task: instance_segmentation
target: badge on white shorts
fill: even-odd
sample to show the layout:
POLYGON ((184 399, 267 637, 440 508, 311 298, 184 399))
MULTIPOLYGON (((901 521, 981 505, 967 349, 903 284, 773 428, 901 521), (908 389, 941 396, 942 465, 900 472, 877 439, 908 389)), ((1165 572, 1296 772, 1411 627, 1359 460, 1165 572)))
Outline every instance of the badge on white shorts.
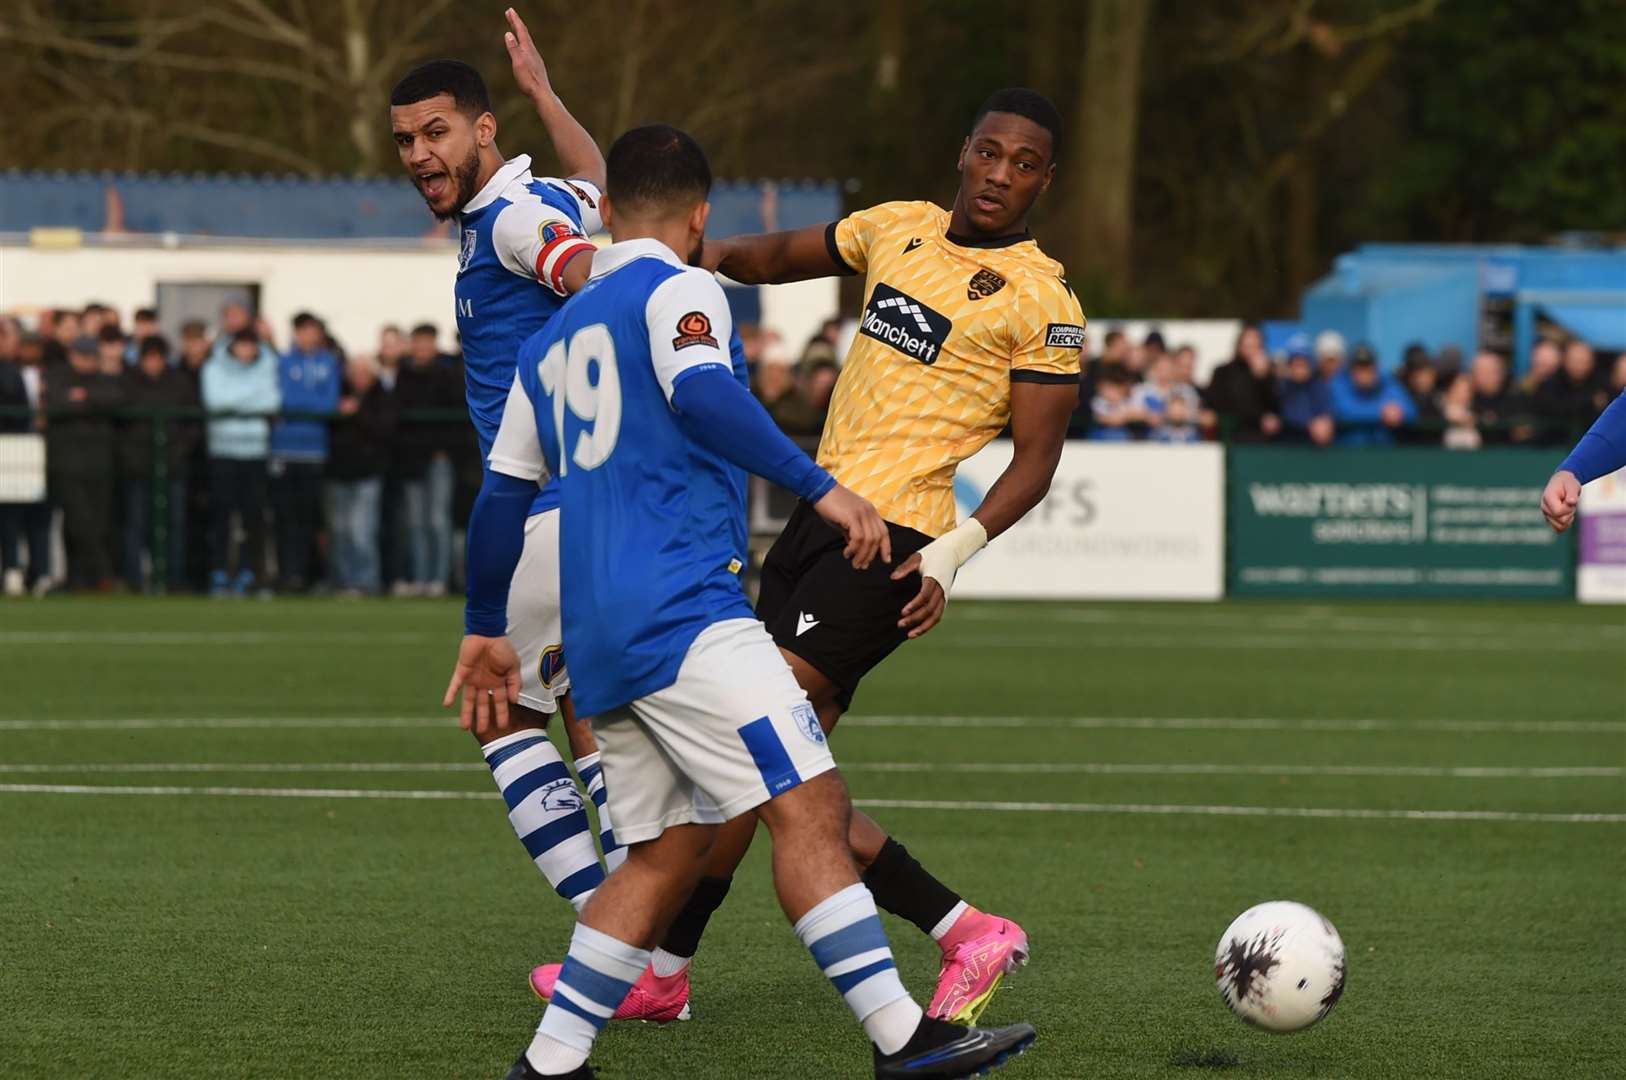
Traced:
POLYGON ((813 707, 807 703, 801 703, 793 706, 791 714, 798 727, 809 740, 817 744, 822 744, 826 743, 826 738, 813 707))

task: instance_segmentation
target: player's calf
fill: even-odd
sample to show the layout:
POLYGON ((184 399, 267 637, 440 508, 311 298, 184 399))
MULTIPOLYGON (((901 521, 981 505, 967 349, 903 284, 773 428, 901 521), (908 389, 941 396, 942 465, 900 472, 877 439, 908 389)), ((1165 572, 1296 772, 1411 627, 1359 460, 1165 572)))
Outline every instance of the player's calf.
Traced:
POLYGON ((684 825, 667 828, 655 839, 632 845, 626 862, 584 908, 546 1010, 532 1042, 510 1075, 567 1075, 584 1068, 596 1036, 620 1006, 650 962, 649 944, 659 938, 699 874, 712 840, 713 826, 684 825))
POLYGON ((515 704, 511 713, 520 726, 477 735, 484 757, 506 805, 511 825, 528 855, 557 893, 580 910, 605 878, 583 796, 545 730, 547 716, 515 704))

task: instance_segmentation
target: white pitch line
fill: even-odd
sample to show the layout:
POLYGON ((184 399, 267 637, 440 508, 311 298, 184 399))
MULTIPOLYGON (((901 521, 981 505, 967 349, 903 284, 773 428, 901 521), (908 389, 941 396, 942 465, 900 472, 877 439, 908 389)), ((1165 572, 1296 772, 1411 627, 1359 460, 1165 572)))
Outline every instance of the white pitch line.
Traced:
POLYGON ((851 716, 841 719, 840 727, 969 728, 1021 728, 1039 730, 1164 730, 1287 731, 1346 733, 1384 731, 1408 732, 1431 731, 1462 733, 1490 732, 1549 733, 1626 733, 1626 720, 1484 721, 1443 719, 1395 720, 1376 718, 1325 719, 1193 717, 1117 717, 969 716, 883 715, 851 716))
POLYGON ((449 713, 441 719, 427 716, 341 717, 296 717, 116 718, 61 720, 0 720, 0 730, 18 731, 95 730, 207 730, 314 729, 457 728, 456 717, 449 713))
MULTIPOLYGON (((1549 767, 1251 764, 1172 763, 846 762, 840 764, 842 771, 911 774, 1110 775, 1396 777, 1478 779, 1618 778, 1626 775, 1626 766, 1557 766, 1549 767)), ((347 762, 264 763, 248 762, 189 763, 0 763, 0 774, 287 773, 340 773, 363 774, 488 772, 483 762, 347 762)))
MULTIPOLYGON (((841 720, 841 728, 1010 728, 1040 730, 1166 730, 1277 731, 1331 733, 1402 732, 1501 733, 1567 734, 1574 733, 1626 734, 1626 720, 1485 721, 1442 719, 1397 720, 1376 718, 1312 719, 1253 717, 1155 717, 899 715, 852 715, 841 720)), ((456 718, 449 713, 442 717, 416 716, 131 718, 0 720, 0 731, 344 729, 456 729, 456 718)))
POLYGON ((1613 637, 1626 637, 1626 622, 1595 624, 1556 620, 1506 622, 1349 614, 1345 611, 1304 612, 1225 612, 1206 605, 1201 611, 1188 607, 1163 611, 1068 607, 1064 605, 1047 605, 1014 610, 994 606, 965 605, 952 620, 1003 622, 1031 626, 1036 622, 1139 627, 1175 631, 1219 629, 1271 630, 1336 633, 1418 634, 1454 637, 1471 634, 1502 638, 1525 633, 1544 637, 1546 631, 1613 637))
POLYGON ((396 644, 454 640, 446 633, 398 631, 106 631, 75 630, 71 631, 0 631, 0 645, 201 646, 236 646, 262 644, 285 644, 382 643, 396 644))
POLYGON ((0 784, 0 794, 42 794, 245 797, 412 800, 484 800, 501 798, 496 792, 436 790, 343 789, 307 788, 273 788, 218 786, 195 787, 189 786, 56 785, 49 784, 0 784))
POLYGON ((1626 776, 1626 767, 1606 766, 1515 767, 1364 765, 1240 764, 1178 763, 1016 763, 844 762, 839 764, 843 772, 927 773, 940 772, 977 774, 988 773, 1026 775, 1035 774, 1246 776, 1403 777, 1485 779, 1528 779, 1626 776))
POLYGON ((934 800, 855 799, 853 805, 863 808, 918 809, 940 811, 967 810, 973 811, 1248 817, 1268 817, 1377 820, 1626 824, 1626 813, 1569 814, 1533 812, 1334 808, 1273 807, 1217 805, 941 801, 934 800))
MULTIPOLYGON (((878 799, 856 799, 853 805, 864 808, 1013 812, 1311 818, 1321 819, 1616 824, 1626 823, 1626 813, 1570 814, 1503 811, 1401 810, 1212 805, 951 801, 878 799)), ((0 794, 38 794, 303 798, 324 799, 490 801, 501 798, 496 792, 418 790, 88 785, 0 784, 0 794)))
POLYGON ((1172 632, 1130 633, 1104 624, 1089 631, 1058 632, 1048 636, 951 632, 933 640, 940 649, 1038 649, 1060 647, 1107 649, 1159 648, 1201 652, 1276 651, 1325 653, 1334 643, 1340 652, 1372 652, 1507 653, 1535 656, 1557 653, 1619 655, 1621 641, 1583 636, 1539 640, 1467 640, 1447 635, 1425 636, 1391 635, 1364 637, 1338 632, 1317 636, 1308 632, 1249 635, 1218 631, 1187 637, 1172 632))
POLYGON ((241 773, 428 773, 489 772, 484 762, 468 761, 464 762, 361 762, 339 763, 326 762, 282 763, 229 762, 205 763, 32 763, 0 764, 0 774, 38 774, 241 773))

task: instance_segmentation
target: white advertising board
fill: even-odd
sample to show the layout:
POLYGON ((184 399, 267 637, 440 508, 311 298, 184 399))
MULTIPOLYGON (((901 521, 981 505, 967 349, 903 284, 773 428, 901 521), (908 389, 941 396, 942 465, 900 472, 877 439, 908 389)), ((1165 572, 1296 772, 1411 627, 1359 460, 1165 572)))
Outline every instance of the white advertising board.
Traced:
POLYGON ((44 436, 32 433, 0 435, 0 503, 34 503, 44 501, 46 494, 46 458, 44 436))
POLYGON ((1576 528, 1579 532, 1578 559, 1576 578, 1577 598, 1583 602, 1626 604, 1626 468, 1594 481, 1582 489, 1576 528))
MULTIPOLYGON (((1048 496, 1033 511, 976 556, 959 572, 953 596, 993 598, 1214 600, 1222 597, 1224 580, 1224 452, 1219 445, 1106 444, 1070 441, 1066 445, 1048 496)), ((1011 442, 999 439, 959 466, 954 488, 961 517, 969 515, 1011 460, 1011 442)))

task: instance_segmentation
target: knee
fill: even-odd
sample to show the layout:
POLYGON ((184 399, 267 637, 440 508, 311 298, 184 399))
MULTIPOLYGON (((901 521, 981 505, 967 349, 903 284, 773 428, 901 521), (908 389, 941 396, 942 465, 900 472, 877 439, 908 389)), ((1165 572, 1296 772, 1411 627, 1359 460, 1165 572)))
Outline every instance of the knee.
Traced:
POLYGON ((510 717, 508 726, 472 732, 478 744, 484 746, 499 739, 513 735, 522 730, 535 730, 546 732, 550 714, 540 712, 516 703, 510 703, 509 708, 510 717))
POLYGON ((758 808, 758 814, 773 836, 776 845, 787 842, 799 845, 827 843, 846 845, 852 809, 849 795, 839 772, 832 769, 802 784, 758 808))
POLYGON ((669 879, 698 879, 714 844, 717 828, 710 825, 680 825, 667 828, 655 839, 628 846, 627 864, 641 871, 669 879))

